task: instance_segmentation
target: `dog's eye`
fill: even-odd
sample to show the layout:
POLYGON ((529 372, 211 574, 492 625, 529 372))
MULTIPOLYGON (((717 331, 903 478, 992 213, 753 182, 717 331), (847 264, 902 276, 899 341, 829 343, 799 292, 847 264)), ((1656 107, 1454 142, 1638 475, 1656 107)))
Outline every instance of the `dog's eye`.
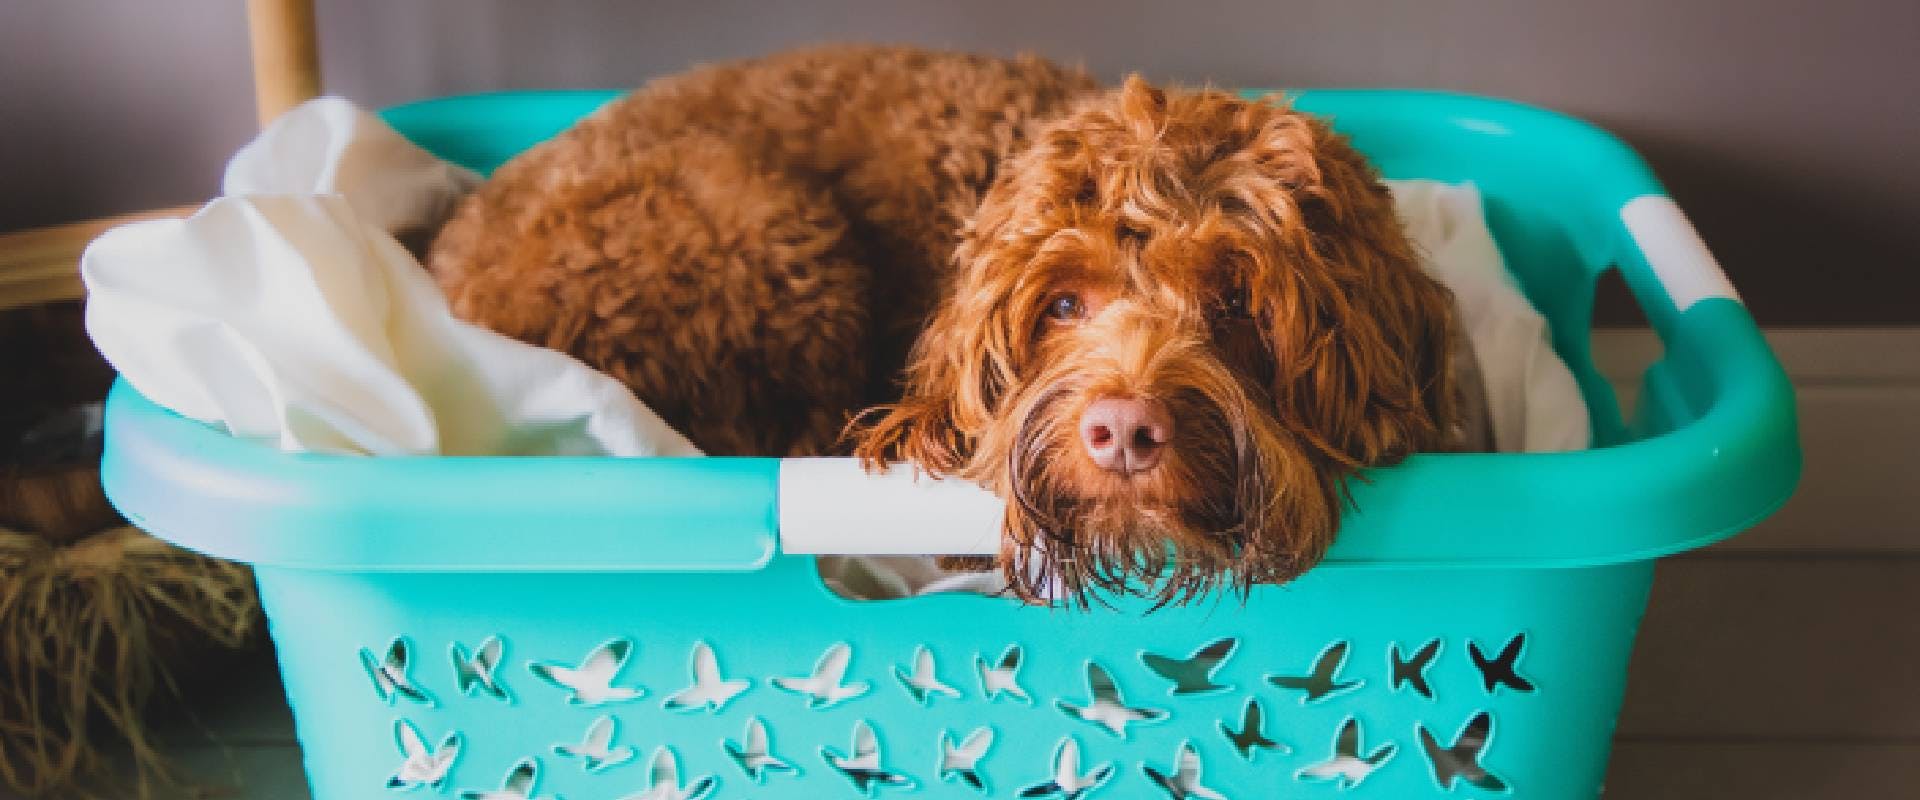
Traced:
POLYGON ((1220 312, 1223 317, 1233 319, 1247 319, 1251 317, 1251 311, 1246 290, 1241 287, 1236 287, 1224 293, 1221 298, 1220 312))
POLYGON ((1081 298, 1075 294, 1068 293, 1056 296, 1050 302, 1047 309, 1048 316, 1057 321, 1069 321, 1081 319, 1085 314, 1085 309, 1081 298))

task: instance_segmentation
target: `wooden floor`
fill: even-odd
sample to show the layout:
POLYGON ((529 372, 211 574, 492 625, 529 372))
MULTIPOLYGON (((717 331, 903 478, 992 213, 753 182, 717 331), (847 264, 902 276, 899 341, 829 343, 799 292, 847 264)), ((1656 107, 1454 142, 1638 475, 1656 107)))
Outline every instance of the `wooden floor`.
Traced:
MULTIPOLYGON (((1920 329, 1773 331, 1768 335, 1796 385, 1806 469, 1798 494, 1782 511, 1744 536, 1661 564, 1632 665, 1627 699, 1619 723, 1607 797, 1625 799, 1920 798, 1920 556, 1920 329)), ((1619 387, 1652 352, 1650 337, 1633 332, 1596 337, 1595 352, 1619 387)))
MULTIPOLYGON (((1807 472, 1801 491, 1789 507, 1751 533, 1717 547, 1663 562, 1637 648, 1605 797, 1617 800, 1801 800, 1920 797, 1920 521, 1920 347, 1920 329, 1893 331, 1785 331, 1773 337, 1800 390, 1807 472)), ((210 789, 179 797, 305 798, 298 751, 271 666, 265 662, 195 705, 196 720, 179 718, 166 722, 172 753, 210 789)), ((1598 337, 1605 370, 1625 384, 1652 350, 1644 334, 1622 333, 1598 337)))

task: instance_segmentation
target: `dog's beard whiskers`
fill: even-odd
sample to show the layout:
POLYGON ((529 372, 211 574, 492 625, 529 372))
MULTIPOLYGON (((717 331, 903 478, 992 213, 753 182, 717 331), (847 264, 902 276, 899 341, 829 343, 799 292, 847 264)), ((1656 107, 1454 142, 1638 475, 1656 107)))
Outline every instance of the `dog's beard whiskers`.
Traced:
POLYGON ((1010 546, 1002 548, 1010 590, 1026 599, 1045 602, 1062 598, 1083 608, 1089 606, 1093 590, 1120 590, 1138 569, 1129 564, 1131 549, 1117 549, 1100 532, 1137 528, 1136 519, 1111 519, 1116 508, 1138 508, 1139 502, 1130 496, 1117 503, 1088 500, 1075 482, 1073 453, 1063 450, 1077 443, 1077 424, 1070 401, 1085 388, 1073 375, 1063 375, 1016 406, 1022 410, 1011 439, 995 443, 1004 451, 1004 490, 1010 501, 1006 530, 1010 546))
POLYGON ((1071 500, 1068 494, 1061 491, 1048 467, 1057 458, 1053 448, 1060 437, 1058 416, 1052 408, 1069 394, 1066 388, 1057 388, 1038 396, 1022 419, 1007 455, 1007 486, 1016 503, 1039 527, 1042 534, 1060 528, 1056 507, 1071 500))
POLYGON ((1046 366, 1007 401, 1005 422, 981 438, 970 477, 989 483, 1008 500, 1001 565, 1011 593, 1030 601, 1087 607, 1110 604, 1107 595, 1146 593, 1154 598, 1154 608, 1183 603, 1226 586, 1243 598, 1255 583, 1282 582, 1317 557, 1325 542, 1310 533, 1326 523, 1317 471, 1302 458, 1300 443, 1266 409, 1272 402, 1197 343, 1176 338, 1143 362, 1153 366, 1148 379, 1129 378, 1103 357, 1060 350, 1041 360, 1046 366), (1085 401, 1111 391, 1131 391, 1165 404, 1177 435, 1159 468, 1149 473, 1121 477, 1098 469, 1081 451, 1078 415, 1085 401))
POLYGON ((1165 555, 1155 567, 1161 581, 1154 608, 1190 601, 1217 588, 1232 565, 1244 535, 1243 503, 1232 488, 1242 482, 1239 448, 1235 445, 1245 412, 1237 396, 1220 397, 1205 382, 1168 398, 1167 403, 1181 426, 1181 448, 1169 466, 1168 482, 1185 488, 1169 510, 1175 517, 1160 536, 1164 541, 1149 551, 1165 555))
MULTIPOLYGON (((1071 387, 1055 384, 1029 401, 1011 442, 1006 443, 1005 486, 1012 501, 1006 527, 1011 546, 1002 549, 1010 590, 1027 600, 1046 602, 1056 587, 1079 587, 1087 583, 1082 568, 1088 559, 1077 533, 1079 526, 1070 523, 1085 503, 1065 487, 1057 471, 1063 414, 1059 406, 1072 395, 1071 387)), ((1080 593, 1069 588, 1069 596, 1087 605, 1080 593)))
POLYGON ((1012 505, 1009 517, 1008 579, 1014 591, 1031 599, 1062 599, 1084 608, 1105 594, 1158 585, 1155 608, 1189 599, 1214 589, 1230 565, 1244 525, 1239 512, 1244 503, 1231 488, 1244 483, 1239 466, 1244 459, 1244 409, 1229 409, 1202 391, 1184 390, 1164 400, 1181 426, 1183 441, 1195 442, 1174 452, 1156 476, 1128 478, 1089 474, 1072 448, 1078 445, 1077 425, 1070 425, 1077 386, 1055 386, 1028 401, 1013 440, 1006 449, 1006 489, 1012 505), (1083 485, 1091 477, 1097 489, 1083 485))

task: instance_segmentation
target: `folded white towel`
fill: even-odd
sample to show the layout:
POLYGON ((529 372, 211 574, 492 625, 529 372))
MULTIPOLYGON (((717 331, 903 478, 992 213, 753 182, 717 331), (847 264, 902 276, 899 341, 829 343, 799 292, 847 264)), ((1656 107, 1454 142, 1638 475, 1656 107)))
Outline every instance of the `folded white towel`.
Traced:
POLYGON ((322 98, 286 114, 236 155, 226 174, 226 194, 188 219, 145 222, 118 228, 97 239, 84 254, 81 270, 89 291, 87 324, 94 343, 122 375, 148 398, 187 417, 223 425, 235 435, 273 440, 284 450, 381 455, 698 455, 696 449, 616 381, 559 352, 531 346, 457 320, 425 270, 389 233, 437 222, 478 178, 415 147, 378 119, 344 101, 322 98))

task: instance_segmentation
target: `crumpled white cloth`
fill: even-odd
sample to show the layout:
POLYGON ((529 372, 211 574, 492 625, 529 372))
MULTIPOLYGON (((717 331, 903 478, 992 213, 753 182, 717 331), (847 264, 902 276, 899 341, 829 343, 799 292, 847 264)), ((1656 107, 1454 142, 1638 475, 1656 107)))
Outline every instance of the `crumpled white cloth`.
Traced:
POLYGON ((1480 370, 1495 452, 1546 452, 1585 449, 1590 443, 1589 412, 1571 371, 1552 348, 1548 323, 1521 292, 1491 235, 1478 189, 1472 184, 1451 184, 1422 180, 1386 181, 1407 234, 1422 255, 1428 272, 1453 291, 1459 322, 1480 370))
POLYGON ((82 256, 82 276, 88 288, 87 326, 95 344, 122 376, 153 402, 193 419, 222 425, 234 435, 271 440, 284 450, 376 455, 697 455, 699 451, 616 381, 557 351, 531 346, 455 319, 434 281, 390 233, 437 224, 479 177, 415 147, 377 118, 340 99, 318 99, 282 116, 234 157, 225 176, 224 194, 187 219, 144 222, 116 228, 97 239, 82 256))

